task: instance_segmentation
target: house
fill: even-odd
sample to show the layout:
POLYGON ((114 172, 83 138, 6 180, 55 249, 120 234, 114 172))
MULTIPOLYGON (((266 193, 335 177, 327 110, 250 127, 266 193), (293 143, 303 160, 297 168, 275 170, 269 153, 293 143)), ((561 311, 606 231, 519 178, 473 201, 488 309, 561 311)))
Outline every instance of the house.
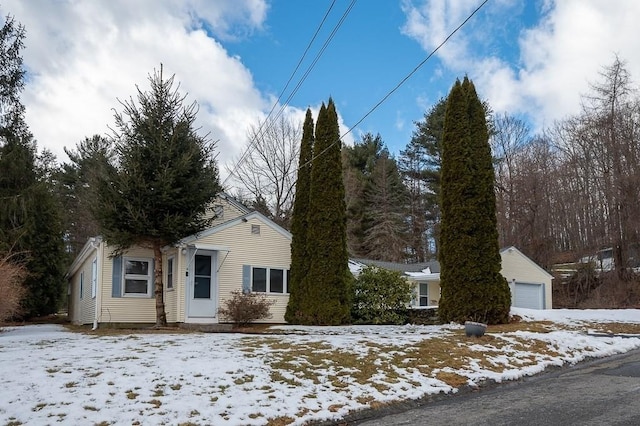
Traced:
MULTIPOLYGON (((187 236, 174 245, 165 247, 162 254, 165 311, 169 323, 215 324, 222 322, 218 316, 218 308, 231 297, 233 291, 251 291, 263 293, 276 302, 271 308, 272 317, 263 321, 282 324, 288 300, 288 284, 291 236, 289 232, 258 212, 250 210, 226 194, 220 194, 212 206, 211 213, 215 218, 210 227, 198 235, 187 236)), ((95 328, 102 324, 154 324, 156 317, 154 290, 154 262, 152 250, 139 247, 132 248, 120 256, 114 257, 112 250, 99 236, 89 240, 71 266, 67 274, 69 282, 69 319, 76 324, 92 324, 95 328)))
MULTIPOLYGON (((552 309, 552 282, 553 276, 526 256, 515 247, 508 247, 500 250, 502 268, 501 273, 506 279, 510 287, 513 307, 537 309, 552 309)), ((371 265, 402 272, 406 275, 407 279, 415 283, 415 296, 411 305, 416 308, 432 307, 437 306, 440 298, 440 264, 436 261, 419 264, 408 264, 374 261, 362 259, 354 259, 354 261, 362 266, 371 265)), ((352 271, 358 268, 352 267, 352 271)))

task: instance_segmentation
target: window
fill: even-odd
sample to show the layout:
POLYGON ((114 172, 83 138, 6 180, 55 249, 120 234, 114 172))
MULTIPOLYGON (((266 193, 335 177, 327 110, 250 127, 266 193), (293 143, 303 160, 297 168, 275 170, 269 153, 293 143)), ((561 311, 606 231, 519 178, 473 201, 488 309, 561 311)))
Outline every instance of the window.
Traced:
POLYGON ((267 292, 267 279, 266 268, 253 268, 253 272, 252 289, 253 292, 267 292))
POLYGON ((428 296, 428 283, 419 283, 419 306, 427 306, 429 305, 428 296))
POLYGON ((91 296, 92 298, 96 298, 97 290, 97 258, 94 258, 92 262, 91 275, 91 296))
POLYGON ((167 289, 169 290, 173 290, 174 286, 174 275, 173 271, 174 263, 174 259, 175 258, 171 257, 167 259, 167 289))
POLYGON ((260 225, 251 224, 251 234, 258 235, 260 234, 260 225))
POLYGON ((270 269, 270 277, 269 281, 270 285, 270 292, 275 293, 284 293, 284 271, 281 269, 270 269))
POLYGON ((79 296, 81 300, 83 297, 84 276, 84 272, 81 272, 80 275, 79 296))
POLYGON ((149 297, 151 296, 152 278, 152 262, 150 259, 132 258, 124 258, 124 285, 123 294, 127 296, 140 296, 149 297))
POLYGON ((289 271, 287 270, 276 268, 254 267, 252 270, 252 292, 258 292, 280 294, 284 294, 288 293, 288 289, 287 284, 289 276, 289 271))

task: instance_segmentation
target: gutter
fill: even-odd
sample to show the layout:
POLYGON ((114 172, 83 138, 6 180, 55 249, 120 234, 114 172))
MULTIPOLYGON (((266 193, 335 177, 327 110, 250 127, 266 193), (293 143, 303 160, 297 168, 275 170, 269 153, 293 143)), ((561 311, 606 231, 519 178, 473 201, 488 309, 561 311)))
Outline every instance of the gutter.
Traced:
POLYGON ((95 308, 95 312, 92 330, 95 331, 98 327, 98 322, 100 313, 101 303, 101 297, 102 265, 102 259, 104 248, 101 237, 97 237, 92 239, 91 244, 92 248, 96 250, 96 291, 95 308))

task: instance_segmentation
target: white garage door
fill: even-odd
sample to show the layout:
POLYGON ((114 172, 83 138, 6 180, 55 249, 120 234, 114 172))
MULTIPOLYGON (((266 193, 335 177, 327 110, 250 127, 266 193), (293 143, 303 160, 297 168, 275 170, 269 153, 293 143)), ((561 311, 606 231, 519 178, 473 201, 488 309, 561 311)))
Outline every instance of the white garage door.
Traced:
POLYGON ((517 282, 515 284, 512 304, 514 307, 534 309, 544 309, 544 284, 521 283, 517 282))

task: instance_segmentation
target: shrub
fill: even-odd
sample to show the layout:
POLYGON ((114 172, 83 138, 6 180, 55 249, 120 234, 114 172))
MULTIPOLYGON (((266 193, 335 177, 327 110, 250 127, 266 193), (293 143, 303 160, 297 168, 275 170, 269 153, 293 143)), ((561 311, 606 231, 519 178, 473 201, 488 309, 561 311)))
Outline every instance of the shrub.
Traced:
POLYGON ((368 266, 361 271, 354 284, 354 301, 352 312, 354 323, 361 324, 403 324, 406 320, 406 308, 412 297, 414 289, 414 285, 406 280, 401 273, 372 266, 368 266))
POLYGON ((245 326, 257 320, 271 318, 270 308, 275 302, 275 300, 268 300, 264 294, 254 293, 249 293, 245 294, 239 291, 232 291, 232 297, 224 302, 222 307, 218 310, 219 315, 239 327, 245 326))
POLYGON ((10 254, 0 254, 0 322, 10 319, 20 314, 21 303, 26 291, 23 285, 24 280, 27 274, 25 267, 21 264, 13 262, 10 254))

